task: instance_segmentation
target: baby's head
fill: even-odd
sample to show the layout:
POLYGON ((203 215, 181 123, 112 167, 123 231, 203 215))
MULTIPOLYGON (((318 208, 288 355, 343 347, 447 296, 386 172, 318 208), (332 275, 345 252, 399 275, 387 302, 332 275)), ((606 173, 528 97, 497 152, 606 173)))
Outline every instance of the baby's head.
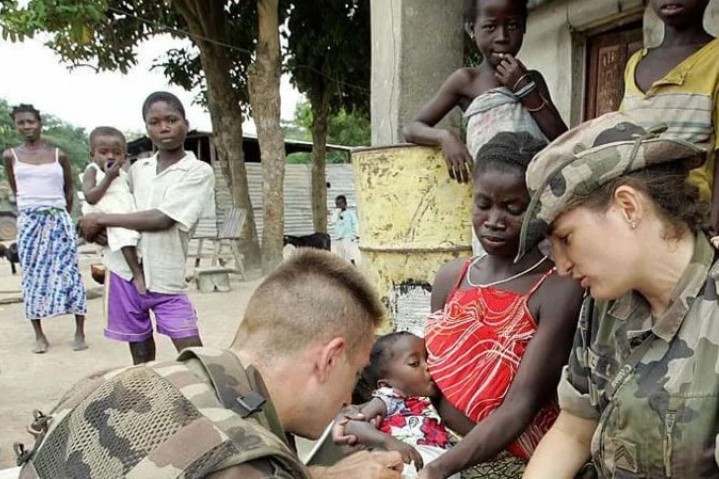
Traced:
POLYGON ((427 355, 424 340, 417 336, 408 332, 401 331, 388 334, 377 339, 372 348, 370 355, 370 364, 363 370, 353 402, 365 402, 370 399, 372 390, 382 387, 389 387, 407 396, 432 397, 438 392, 432 380, 427 367, 427 355))
POLYGON ((113 127, 105 126, 94 128, 90 134, 90 152, 92 159, 103 171, 110 167, 114 161, 124 161, 126 154, 126 142, 125 137, 122 132, 113 127))

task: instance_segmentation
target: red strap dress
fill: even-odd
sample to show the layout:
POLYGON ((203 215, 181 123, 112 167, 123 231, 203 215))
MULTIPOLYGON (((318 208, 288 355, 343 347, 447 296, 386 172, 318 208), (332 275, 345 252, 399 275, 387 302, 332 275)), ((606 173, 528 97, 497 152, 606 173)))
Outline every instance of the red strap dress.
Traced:
MULTIPOLYGON (((477 423, 489 416, 502 402, 516 375, 520 362, 528 344, 537 329, 537 325, 527 306, 528 299, 554 271, 554 267, 540 278, 526 294, 505 291, 492 286, 458 289, 472 262, 471 258, 465 263, 459 280, 449 295, 444 308, 432 314, 425 324, 425 341, 428 354, 428 365, 432 377, 446 399, 467 417, 477 423)), ((508 452, 521 459, 528 460, 541 438, 553 424, 559 412, 558 403, 554 400, 542 409, 518 439, 507 447, 508 452)))

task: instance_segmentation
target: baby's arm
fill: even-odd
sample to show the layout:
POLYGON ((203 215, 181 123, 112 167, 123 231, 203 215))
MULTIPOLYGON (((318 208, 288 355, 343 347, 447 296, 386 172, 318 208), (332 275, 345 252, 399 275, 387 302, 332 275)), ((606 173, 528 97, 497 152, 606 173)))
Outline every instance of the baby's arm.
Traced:
MULTIPOLYGON (((371 423, 364 421, 350 420, 345 427, 345 434, 357 437, 357 442, 371 448, 382 448, 389 451, 397 451, 402 455, 403 461, 408 464, 414 462, 417 469, 423 468, 423 460, 421 456, 414 447, 378 430, 371 423)), ((385 404, 380 398, 373 398, 371 401, 360 408, 361 413, 369 420, 379 417, 384 417, 387 413, 387 409, 385 404)))
POLYGON ((119 176, 120 169, 122 168, 123 162, 119 161, 115 161, 107 171, 102 181, 97 182, 97 170, 94 168, 88 168, 83 175, 83 194, 86 202, 91 205, 95 205, 100 201, 115 178, 119 176))
POLYGON ((374 397, 371 401, 360 407, 360 411, 367 419, 367 421, 350 420, 345 427, 345 434, 355 436, 359 443, 371 448, 380 447, 385 447, 385 444, 390 436, 379 431, 368 421, 370 420, 378 417, 383 418, 387 412, 386 406, 382 400, 374 397))

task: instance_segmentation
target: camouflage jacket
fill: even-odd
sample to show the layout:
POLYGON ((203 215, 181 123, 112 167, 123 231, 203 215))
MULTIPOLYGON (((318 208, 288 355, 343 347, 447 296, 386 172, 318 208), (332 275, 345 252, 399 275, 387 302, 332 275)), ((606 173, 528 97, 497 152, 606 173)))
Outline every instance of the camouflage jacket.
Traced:
POLYGON ((268 400, 259 412, 241 414, 225 407, 219 397, 221 389, 242 398, 237 390, 256 391, 266 398, 267 394, 259 374, 253 368, 243 369, 237 357, 228 352, 194 347, 183 352, 176 361, 153 363, 92 375, 73 387, 52 412, 48 431, 32 458, 21 470, 21 478, 192 478, 201 478, 237 465, 236 477, 248 478, 309 479, 309 474, 289 446, 272 404, 268 400), (229 378, 239 385, 231 389, 229 378))
POLYGON ((599 421, 591 443, 592 456, 600 477, 633 478, 660 478, 667 477, 690 478, 719 477, 717 438, 719 427, 719 317, 719 264, 714 259, 714 250, 703 235, 698 235, 692 261, 674 290, 669 308, 653 322, 648 303, 638 293, 630 293, 615 301, 595 303, 591 313, 582 315, 571 355, 559 386, 560 407, 574 415, 599 421), (648 335, 654 335, 646 351, 632 372, 622 381, 615 381, 615 396, 608 398, 606 389, 630 354, 648 335))

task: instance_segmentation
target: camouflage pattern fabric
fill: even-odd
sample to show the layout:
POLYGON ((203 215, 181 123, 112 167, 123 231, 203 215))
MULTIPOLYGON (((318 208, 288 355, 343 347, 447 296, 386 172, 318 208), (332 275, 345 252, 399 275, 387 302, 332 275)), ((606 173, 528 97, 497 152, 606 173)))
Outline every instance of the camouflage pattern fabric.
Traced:
POLYGON ((719 263, 714 261, 715 252, 704 235, 699 235, 696 240, 694 255, 676 288, 666 311, 653 321, 649 305, 643 297, 633 292, 611 302, 596 301, 591 314, 582 315, 569 362, 563 372, 558 391, 561 409, 574 415, 599 421, 591 446, 592 457, 600 478, 696 478, 719 477, 717 438, 719 427, 719 263), (615 395, 609 399, 606 393, 609 383, 614 380, 621 365, 647 336, 653 333, 656 337, 632 373, 622 381, 617 382, 615 395))
POLYGON ((504 450, 497 457, 490 461, 476 465, 461 472, 461 479, 521 479, 525 469, 526 465, 523 461, 504 450))
POLYGON ((576 195, 586 195, 609 181, 628 173, 654 165, 674 161, 686 161, 694 169, 705 161, 706 151, 689 142, 661 135, 666 129, 666 125, 660 125, 647 131, 634 123, 632 117, 625 113, 614 112, 582 124, 560 136, 530 161, 526 174, 526 183, 532 198, 523 220, 518 258, 544 238, 552 221, 561 213, 576 195))
POLYGON ((245 373, 238 359, 229 352, 202 348, 183 351, 178 361, 155 363, 95 374, 73 387, 53 411, 49 429, 32 461, 23 467, 20 478, 154 478, 202 478, 214 472, 239 465, 236 477, 259 478, 309 479, 309 474, 285 441, 285 436, 269 400, 260 412, 244 417, 221 405, 208 372, 211 368, 215 378, 226 374, 268 398, 258 376, 245 373))

